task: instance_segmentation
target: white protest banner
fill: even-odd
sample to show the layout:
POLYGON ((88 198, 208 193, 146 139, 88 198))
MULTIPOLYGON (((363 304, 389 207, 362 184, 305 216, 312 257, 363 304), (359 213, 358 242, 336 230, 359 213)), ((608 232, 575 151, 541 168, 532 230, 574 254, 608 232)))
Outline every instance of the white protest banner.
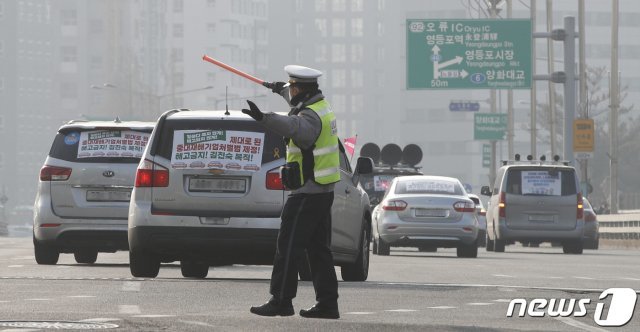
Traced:
POLYGON ((557 176, 551 176, 548 171, 522 171, 521 175, 522 179, 522 194, 529 194, 548 195, 557 196, 561 195, 561 172, 557 172, 557 176))
POLYGON ((80 138, 78 144, 78 149, 77 158, 108 157, 141 157, 148 142, 150 134, 141 132, 126 130, 94 130, 92 131, 84 131, 80 133, 80 138))
POLYGON ((264 141, 264 133, 241 131, 215 130, 176 130, 174 133, 171 163, 172 168, 195 169, 221 169, 255 171, 260 171, 264 141))

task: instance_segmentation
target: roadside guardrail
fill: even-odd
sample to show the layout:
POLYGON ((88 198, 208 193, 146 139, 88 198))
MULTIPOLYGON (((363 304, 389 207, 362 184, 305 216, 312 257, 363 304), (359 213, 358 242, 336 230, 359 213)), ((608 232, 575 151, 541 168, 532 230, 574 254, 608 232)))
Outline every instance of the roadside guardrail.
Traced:
POLYGON ((597 216, 599 224, 599 233, 601 239, 624 240, 640 240, 640 213, 622 213, 620 214, 601 214, 597 216))

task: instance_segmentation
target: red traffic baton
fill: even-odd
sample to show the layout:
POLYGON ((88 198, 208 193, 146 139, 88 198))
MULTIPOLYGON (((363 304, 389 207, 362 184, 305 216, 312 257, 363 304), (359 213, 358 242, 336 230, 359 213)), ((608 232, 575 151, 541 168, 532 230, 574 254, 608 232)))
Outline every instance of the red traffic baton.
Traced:
POLYGON ((272 88, 272 82, 266 82, 262 80, 244 72, 226 64, 211 57, 207 55, 203 55, 203 60, 214 64, 218 66, 235 74, 243 77, 268 88, 272 88))

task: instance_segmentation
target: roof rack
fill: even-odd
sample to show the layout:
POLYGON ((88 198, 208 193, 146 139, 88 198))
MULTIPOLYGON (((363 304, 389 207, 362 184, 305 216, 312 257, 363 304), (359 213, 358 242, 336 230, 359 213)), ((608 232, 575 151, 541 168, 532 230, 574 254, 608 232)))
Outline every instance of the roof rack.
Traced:
POLYGON ((534 160, 532 155, 528 155, 526 161, 520 159, 520 154, 516 154, 514 160, 501 160, 503 166, 510 165, 560 165, 569 166, 570 161, 564 160, 560 160, 559 155, 555 155, 551 161, 547 161, 545 155, 540 156, 539 160, 534 160))

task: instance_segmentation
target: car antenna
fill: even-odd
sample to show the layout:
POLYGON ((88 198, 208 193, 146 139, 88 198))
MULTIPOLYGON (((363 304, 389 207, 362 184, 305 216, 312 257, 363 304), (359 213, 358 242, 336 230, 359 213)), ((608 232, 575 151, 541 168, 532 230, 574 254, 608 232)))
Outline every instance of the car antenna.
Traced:
POLYGON ((228 84, 225 88, 225 104, 226 110, 224 114, 228 116, 229 115, 230 115, 228 108, 228 84))

